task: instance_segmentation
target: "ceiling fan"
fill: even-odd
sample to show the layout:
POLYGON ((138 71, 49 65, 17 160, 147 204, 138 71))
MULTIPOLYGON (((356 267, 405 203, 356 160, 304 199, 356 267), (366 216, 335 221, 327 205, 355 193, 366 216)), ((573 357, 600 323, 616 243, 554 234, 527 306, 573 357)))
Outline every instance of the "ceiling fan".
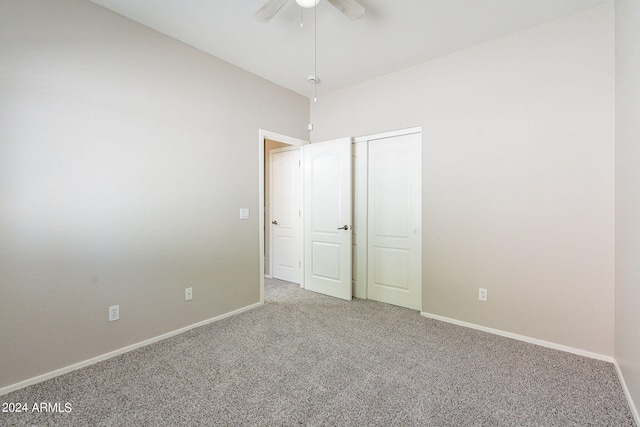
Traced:
MULTIPOLYGON (((339 10, 351 20, 358 20, 365 12, 365 8, 355 0, 328 0, 331 4, 339 10)), ((255 19, 260 22, 267 22, 290 0, 267 0, 263 7, 258 10, 254 15, 255 19)), ((318 4, 319 0, 296 0, 297 4, 304 8, 313 8, 318 4)))

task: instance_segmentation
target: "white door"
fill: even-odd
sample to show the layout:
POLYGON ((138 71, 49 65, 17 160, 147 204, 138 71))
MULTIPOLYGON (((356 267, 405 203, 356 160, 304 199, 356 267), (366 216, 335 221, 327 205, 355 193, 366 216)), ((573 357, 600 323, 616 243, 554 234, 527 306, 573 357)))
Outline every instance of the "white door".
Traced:
POLYGON ((407 135, 394 136, 380 139, 369 140, 368 149, 368 251, 367 291, 368 298, 417 310, 421 309, 422 287, 421 196, 421 132, 407 135))
POLYGON ((344 299, 350 300, 352 295, 351 251, 352 239, 351 225, 352 217, 352 171, 351 138, 335 140, 303 146, 304 172, 304 238, 305 244, 304 260, 305 289, 344 299))
POLYGON ((270 190, 271 246, 271 274, 274 278, 300 284, 302 279, 302 220, 301 213, 302 185, 300 149, 283 148, 270 151, 270 190))

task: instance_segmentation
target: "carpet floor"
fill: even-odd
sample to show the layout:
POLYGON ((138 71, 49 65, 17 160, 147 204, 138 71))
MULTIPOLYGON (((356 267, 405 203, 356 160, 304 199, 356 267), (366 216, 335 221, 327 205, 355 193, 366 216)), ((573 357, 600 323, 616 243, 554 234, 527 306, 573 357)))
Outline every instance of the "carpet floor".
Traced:
POLYGON ((634 426, 634 422, 612 364, 421 317, 418 312, 372 301, 358 300, 347 302, 302 290, 296 285, 269 279, 266 285, 264 306, 179 335, 0 397, 0 402, 26 402, 28 413, 0 413, 1 426, 46 425, 102 426, 176 425, 281 426, 299 425, 378 426, 634 426), (33 403, 58 401, 61 410, 53 413, 31 411, 33 403), (63 412, 68 402, 72 412, 63 412))

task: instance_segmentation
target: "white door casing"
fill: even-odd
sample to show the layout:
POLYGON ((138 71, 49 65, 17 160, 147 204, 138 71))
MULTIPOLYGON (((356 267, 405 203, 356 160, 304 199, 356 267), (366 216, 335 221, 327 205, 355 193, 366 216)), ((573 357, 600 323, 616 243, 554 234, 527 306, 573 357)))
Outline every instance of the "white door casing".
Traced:
POLYGON ((305 249, 304 253, 305 289, 348 300, 352 298, 352 233, 351 229, 352 213, 352 169, 351 138, 340 139, 303 146, 304 180, 304 233, 305 249))
POLYGON ((302 204, 302 181, 300 148, 282 148, 270 150, 270 196, 271 244, 270 252, 271 256, 271 273, 272 277, 298 284, 302 284, 302 218, 301 214, 302 204))
POLYGON ((422 248, 421 229, 422 225, 421 166, 421 133, 415 133, 370 140, 368 146, 368 243, 367 298, 418 310, 422 308, 422 248))
POLYGON ((267 242, 265 238, 267 223, 265 223, 265 194, 268 184, 265 180, 265 166, 268 164, 267 159, 267 151, 265 146, 268 140, 275 141, 289 145, 300 147, 310 142, 286 135, 263 129, 259 129, 258 134, 258 162, 257 166, 258 174, 258 200, 259 212, 257 220, 257 232, 259 236, 258 252, 259 256, 259 292, 259 304, 264 303, 265 289, 265 246, 267 242))
POLYGON ((357 298, 367 299, 367 235, 368 231, 367 222, 367 151, 368 142, 365 140, 352 143, 353 153, 353 231, 352 235, 353 245, 353 262, 352 266, 353 272, 353 296, 357 298))

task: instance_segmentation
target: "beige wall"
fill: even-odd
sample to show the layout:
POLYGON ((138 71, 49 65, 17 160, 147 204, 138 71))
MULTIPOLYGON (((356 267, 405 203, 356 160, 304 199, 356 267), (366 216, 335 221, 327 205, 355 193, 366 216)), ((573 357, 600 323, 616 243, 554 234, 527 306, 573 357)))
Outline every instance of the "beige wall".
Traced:
POLYGON ((74 0, 38 1, 8 0, 0 4, 0 388, 255 303, 259 302, 258 175, 258 128, 306 139, 309 100, 86 1, 74 0), (107 308, 119 303, 121 320, 107 323, 107 308), (239 208, 251 208, 251 220, 239 221, 239 208), (194 288, 194 301, 184 302, 184 287, 194 288))
POLYGON ((616 0, 616 7, 616 194, 616 293, 615 356, 625 379, 629 392, 635 403, 637 420, 640 406, 640 127, 640 3, 636 0, 616 0))
POLYGON ((423 311, 609 356, 613 356, 614 284, 614 9, 612 3, 552 22, 392 74, 319 97, 317 103, 311 103, 312 138, 314 142, 345 136, 358 136, 423 125, 423 311), (488 301, 484 304, 477 299, 478 287, 488 288, 488 301))

